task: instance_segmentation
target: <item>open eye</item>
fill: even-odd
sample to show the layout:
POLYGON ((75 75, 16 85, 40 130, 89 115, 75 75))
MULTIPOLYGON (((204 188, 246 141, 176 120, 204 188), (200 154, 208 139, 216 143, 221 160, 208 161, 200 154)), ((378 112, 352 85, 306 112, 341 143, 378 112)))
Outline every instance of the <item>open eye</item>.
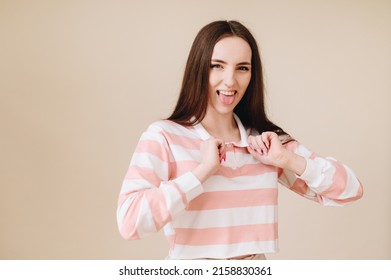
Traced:
POLYGON ((240 66, 238 69, 241 71, 246 72, 250 70, 250 68, 246 66, 240 66))
POLYGON ((222 65, 220 64, 212 64, 211 63, 210 68, 221 69, 222 69, 222 65))

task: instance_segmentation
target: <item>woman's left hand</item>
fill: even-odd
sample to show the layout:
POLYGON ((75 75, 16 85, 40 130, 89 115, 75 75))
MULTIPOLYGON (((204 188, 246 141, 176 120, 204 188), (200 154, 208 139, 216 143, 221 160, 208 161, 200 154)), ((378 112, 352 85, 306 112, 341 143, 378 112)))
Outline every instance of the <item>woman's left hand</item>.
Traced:
POLYGON ((269 131, 256 136, 249 136, 248 139, 249 147, 247 148, 250 154, 263 163, 268 165, 272 165, 278 167, 284 168, 287 163, 289 159, 289 151, 285 149, 276 133, 269 131))
POLYGON ((298 155, 291 151, 286 149, 282 144, 277 134, 273 132, 268 131, 256 136, 249 136, 248 139, 249 147, 247 148, 250 154, 252 155, 261 162, 267 165, 272 165, 281 168, 290 170, 294 172, 299 176, 305 171, 306 165, 306 160, 302 156, 298 155))

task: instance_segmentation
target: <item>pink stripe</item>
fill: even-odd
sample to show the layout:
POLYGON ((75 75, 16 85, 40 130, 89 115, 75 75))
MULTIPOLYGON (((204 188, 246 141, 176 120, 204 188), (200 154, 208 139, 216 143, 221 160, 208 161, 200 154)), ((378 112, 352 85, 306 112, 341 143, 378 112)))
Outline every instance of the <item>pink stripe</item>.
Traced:
POLYGON ((181 161, 177 161, 175 164, 175 169, 173 168, 172 176, 175 178, 176 177, 178 177, 186 172, 194 170, 199 164, 200 163, 194 160, 183 160, 181 161))
MULTIPOLYGON (((264 174, 269 173, 277 172, 277 168, 273 166, 261 164, 262 163, 257 163, 253 164, 247 164, 242 166, 235 169, 221 165, 217 171, 214 175, 218 175, 223 176, 229 178, 233 178, 241 176, 255 176, 264 174)), ((179 161, 174 164, 170 164, 171 174, 174 178, 179 176, 187 172, 195 169, 199 164, 199 162, 192 160, 182 160, 184 161, 179 161)))
POLYGON ((186 149, 196 150, 200 150, 200 146, 201 140, 199 139, 195 139, 191 138, 181 135, 174 134, 166 131, 165 130, 164 134, 171 146, 172 145, 177 145, 182 147, 186 149))
POLYGON ((359 187, 358 191, 356 195, 356 199, 358 199, 362 197, 363 195, 363 187, 361 182, 357 179, 359 183, 359 187))
POLYGON ((284 170, 282 168, 278 168, 278 177, 279 179, 282 174, 283 174, 284 170))
POLYGON ((315 159, 316 158, 320 156, 315 153, 312 153, 309 158, 311 159, 315 159))
POLYGON ((271 224, 248 225, 220 228, 196 229, 186 229, 182 228, 176 229, 176 233, 175 243, 178 244, 194 246, 225 244, 231 244, 247 242, 254 242, 271 241, 277 239, 277 223, 271 224))
POLYGON ((163 194, 162 190, 158 189, 154 189, 152 190, 148 190, 145 194, 147 200, 152 214, 155 225, 157 230, 161 229, 166 223, 172 220, 169 210, 168 210, 164 194, 163 194))
POLYGON ((358 191, 356 195, 352 197, 344 199, 333 199, 333 201, 334 201, 341 204, 346 204, 354 201, 360 199, 363 195, 363 188, 361 182, 359 182, 359 186, 358 191))
POLYGON ((333 182, 331 187, 322 193, 320 194, 327 197, 331 199, 338 199, 338 198, 344 191, 346 187, 347 181, 347 174, 345 169, 343 165, 337 162, 333 162, 334 167, 335 166, 336 170, 333 178, 333 182))
POLYGON ((190 202, 187 208, 190 211, 221 209, 240 207, 260 206, 265 205, 277 205, 277 188, 271 188, 267 189, 244 190, 234 191, 228 191, 206 192, 200 195, 191 201, 190 202))
POLYGON ((226 151, 229 152, 235 153, 246 154, 250 155, 250 153, 248 151, 247 147, 243 147, 233 146, 231 147, 226 147, 226 151))
POLYGON ((125 176, 126 179, 144 179, 148 181, 155 186, 159 186, 162 180, 152 169, 143 167, 135 166, 130 166, 125 176))
POLYGON ((290 188, 292 190, 302 195, 306 194, 308 187, 306 183, 301 179, 296 179, 294 183, 290 188))
POLYGON ((156 141, 152 140, 141 140, 138 144, 135 150, 135 153, 147 153, 153 155, 157 157, 161 160, 165 162, 169 162, 169 160, 167 152, 165 147, 160 143, 156 141))
POLYGON ((247 164, 242 166, 235 169, 228 167, 226 167, 222 165, 215 174, 216 175, 220 175, 229 178, 234 178, 240 176, 254 176, 261 175, 267 173, 277 172, 277 168, 273 166, 269 165, 265 165, 260 163, 257 163, 253 164, 247 164))

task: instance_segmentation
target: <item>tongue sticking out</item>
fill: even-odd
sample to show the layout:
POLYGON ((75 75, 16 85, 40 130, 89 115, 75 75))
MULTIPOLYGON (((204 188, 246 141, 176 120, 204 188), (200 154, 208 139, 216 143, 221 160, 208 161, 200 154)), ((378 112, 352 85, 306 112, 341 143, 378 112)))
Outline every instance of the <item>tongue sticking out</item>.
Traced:
POLYGON ((221 93, 220 92, 219 97, 220 101, 225 105, 231 105, 234 101, 235 96, 234 94, 232 95, 225 95, 221 93))

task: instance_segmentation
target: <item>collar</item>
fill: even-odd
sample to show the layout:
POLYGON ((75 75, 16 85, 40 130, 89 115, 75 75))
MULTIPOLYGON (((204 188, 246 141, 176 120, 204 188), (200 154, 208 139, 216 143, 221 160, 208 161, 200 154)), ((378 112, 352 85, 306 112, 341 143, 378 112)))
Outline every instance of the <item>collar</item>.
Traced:
MULTIPOLYGON (((224 144, 232 144, 238 147, 248 147, 248 141, 247 143, 248 134, 245 128, 239 118, 236 114, 234 114, 234 118, 239 129, 241 141, 239 142, 227 142, 224 144)), ((194 126, 195 132, 200 136, 202 140, 206 140, 211 138, 211 136, 203 126, 200 122, 195 125, 194 126)))

